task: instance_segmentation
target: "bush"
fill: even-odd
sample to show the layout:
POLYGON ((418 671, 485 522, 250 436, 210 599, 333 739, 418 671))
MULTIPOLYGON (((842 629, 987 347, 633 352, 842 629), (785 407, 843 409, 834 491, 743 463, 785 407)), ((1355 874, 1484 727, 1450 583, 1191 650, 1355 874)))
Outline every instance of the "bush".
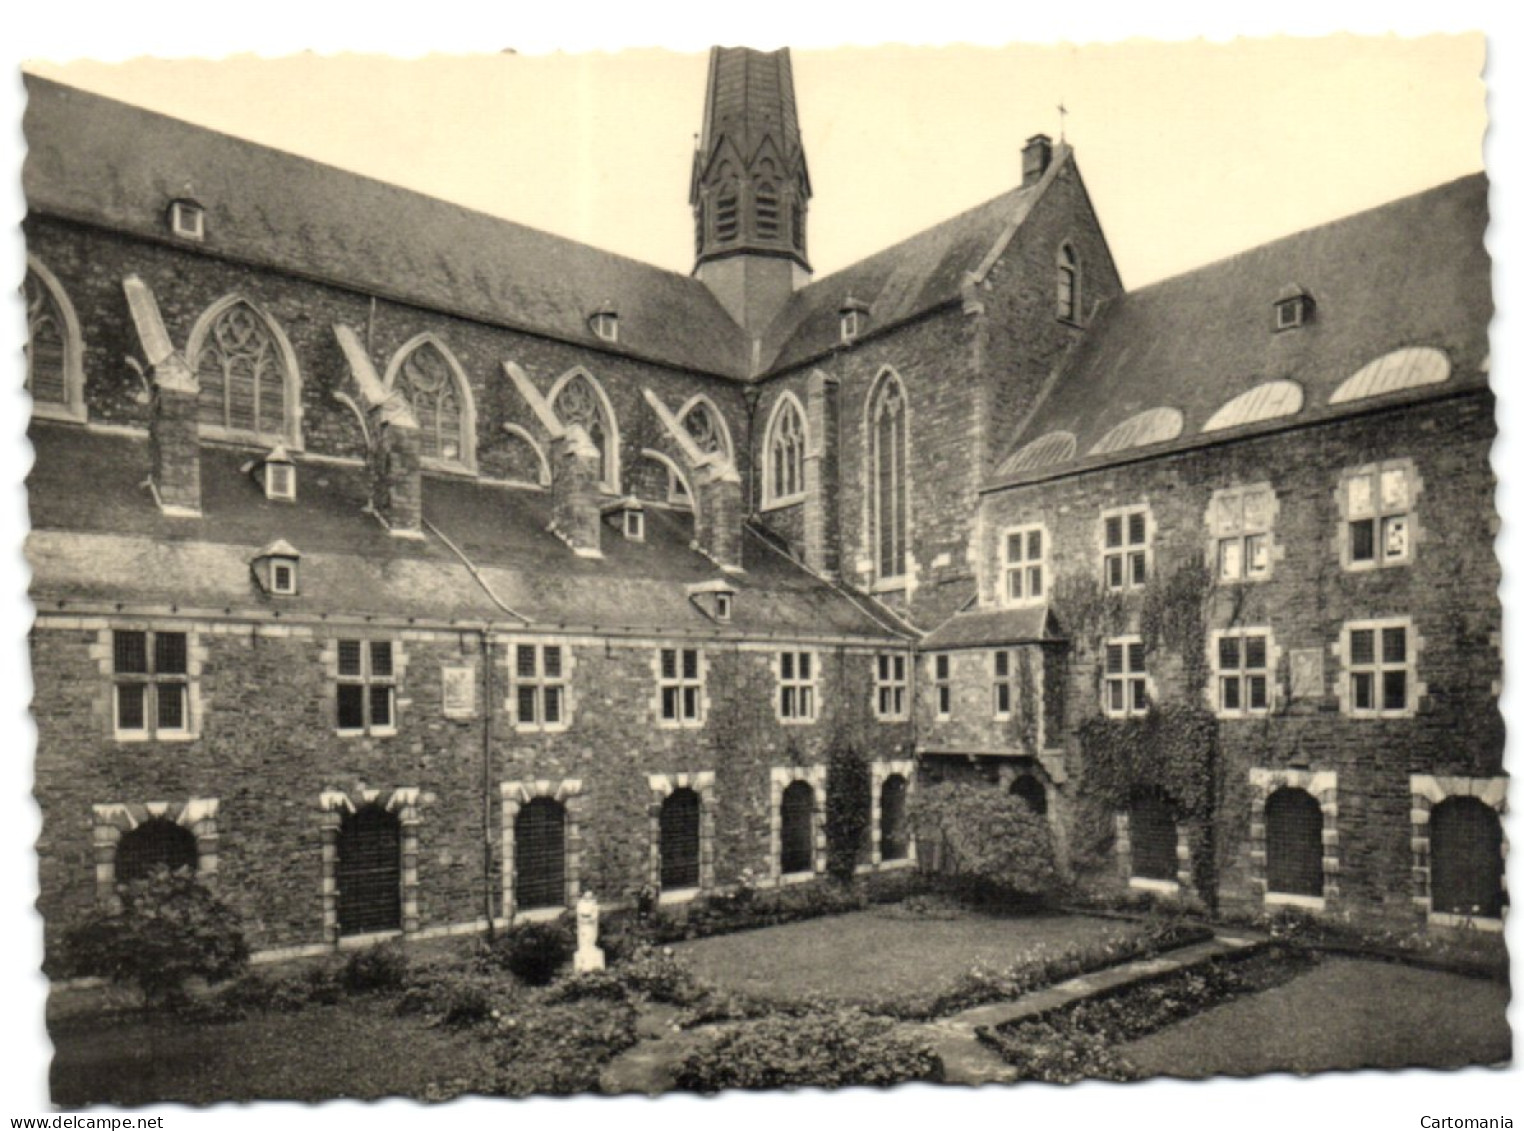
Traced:
POLYGON ((420 1015, 432 1018, 439 1025, 450 1028, 460 1028, 480 1025, 500 1017, 511 1008, 514 995, 512 986, 504 984, 505 979, 482 972, 449 967, 418 971, 397 1000, 396 1010, 399 1015, 420 1015))
POLYGON ((871 824, 872 794, 871 772, 868 763, 853 746, 838 746, 830 755, 827 771, 825 817, 827 873, 838 882, 849 885, 853 882, 856 866, 862 859, 871 824))
POLYGON ((711 1094, 727 1088, 768 1089, 799 1087, 886 1086, 915 1080, 940 1081, 944 1075, 941 1060, 924 1042, 895 1033, 893 1023, 854 1010, 837 1010, 800 1017, 771 1017, 729 1033, 684 1060, 677 1072, 677 1088, 711 1094))
POLYGON ((187 1000, 186 983, 196 977, 215 983, 235 977, 247 968, 249 952, 238 915, 186 870, 173 872, 161 867, 145 878, 118 887, 122 910, 115 915, 99 911, 67 932, 64 944, 67 966, 74 974, 103 977, 118 983, 136 984, 150 1005, 181 1005, 187 1000))
POLYGON ((585 999, 572 1002, 554 1002, 545 994, 537 1000, 526 1000, 510 1015, 500 1020, 492 1033, 498 1075, 490 1091, 494 1094, 517 1096, 536 1094, 577 1094, 596 1090, 603 1066, 636 1042, 635 1009, 627 1003, 585 999))
POLYGON ((400 942, 390 940, 351 953, 340 970, 339 981, 345 991, 352 993, 392 992, 402 989, 408 982, 410 971, 409 959, 400 942))
POLYGON ((1051 832, 1045 817, 1035 814, 1022 799, 985 785, 946 781, 911 794, 906 814, 920 849, 934 856, 937 870, 960 888, 974 894, 991 893, 1041 897, 1055 890, 1059 883, 1051 832))
POLYGON ((575 948, 573 933, 561 922, 547 923, 528 923, 513 927, 498 936, 491 948, 492 961, 529 985, 547 985, 570 960, 575 948))

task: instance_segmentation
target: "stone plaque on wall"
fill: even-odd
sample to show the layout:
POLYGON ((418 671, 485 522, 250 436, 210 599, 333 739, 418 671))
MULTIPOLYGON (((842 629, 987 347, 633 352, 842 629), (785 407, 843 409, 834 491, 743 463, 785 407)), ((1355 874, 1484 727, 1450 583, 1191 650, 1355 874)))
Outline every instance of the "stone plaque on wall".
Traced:
POLYGON ((1290 652, 1290 669, 1291 685, 1290 696, 1293 701, 1320 700, 1325 694, 1323 653, 1321 649, 1296 649, 1290 652))
POLYGON ((474 666, 446 666, 441 669, 442 703, 443 714, 448 718, 473 718, 476 714, 476 682, 474 666))

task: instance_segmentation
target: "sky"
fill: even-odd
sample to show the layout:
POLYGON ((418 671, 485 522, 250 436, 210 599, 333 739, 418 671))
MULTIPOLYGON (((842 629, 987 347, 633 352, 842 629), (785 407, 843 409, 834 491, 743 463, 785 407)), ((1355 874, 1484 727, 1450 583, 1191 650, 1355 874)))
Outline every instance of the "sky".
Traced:
MULTIPOLYGON (((73 82, 679 270, 690 268, 689 159, 702 108, 704 49, 712 43, 791 46, 814 190, 810 237, 816 272, 827 273, 1009 187, 1019 176, 1019 146, 1034 131, 1058 132, 1058 102, 1067 105, 1066 128, 1127 286, 1135 287, 1271 238, 1483 167, 1482 43, 1476 38, 1412 42, 1383 36, 1487 31, 1489 126, 1484 157, 1492 179, 1498 308, 1493 368, 1503 432, 1496 450, 1504 564, 1524 556, 1517 503, 1524 418, 1506 379, 1513 354, 1512 219, 1517 193, 1518 19, 1501 0, 1320 0, 1315 4, 1225 4, 1218 0, 1092 0, 1084 4, 1003 4, 982 0, 831 5, 805 0, 688 9, 602 0, 534 6, 441 0, 395 8, 265 0, 256 5, 207 5, 204 0, 33 0, 8 13, 3 42, 15 76, 23 60, 73 82), (228 59, 234 61, 48 66, 40 60, 228 59), (540 58, 658 44, 673 52, 540 58), (1286 31, 1304 39, 1238 43, 1286 31), (1364 40, 1310 41, 1345 30, 1364 40), (955 53, 923 49, 973 43, 982 47, 955 53), (341 55, 386 53, 407 63, 341 55), (995 51, 1016 41, 1045 47, 995 51)), ((938 1091, 926 1088, 848 1094, 528 1103, 506 1111, 566 1128, 756 1128, 846 1120, 874 1126, 959 1121, 992 1128, 1076 1128, 1125 1119, 1131 1129, 1340 1127, 1418 1128, 1424 1116, 1524 1116, 1517 1072, 1473 1070, 1250 1081, 938 1091)), ((22 480, 30 461, 19 373, 24 322, 18 302, 0 325, 0 355, 14 359, 16 379, 0 389, 0 540, 0 705, 0 723, 13 742, 0 764, 0 900, 9 929, 0 939, 2 1116, 44 1113, 48 1056, 34 899, 37 811, 31 800, 26 570, 18 550, 27 525, 22 480)), ((454 1105, 432 1112, 395 1102, 376 1107, 164 1109, 166 1130, 280 1123, 316 1128, 357 1116, 388 1131, 424 1122, 501 1123, 500 1105, 454 1105)), ((13 280, 21 280, 20 81, 0 82, 0 198, 13 280)), ((1524 617, 1508 617, 1504 652, 1524 656, 1524 617)), ((1511 679, 1503 709, 1519 735, 1518 693, 1511 679)), ((1524 835, 1516 815, 1507 826, 1516 845, 1524 835)))

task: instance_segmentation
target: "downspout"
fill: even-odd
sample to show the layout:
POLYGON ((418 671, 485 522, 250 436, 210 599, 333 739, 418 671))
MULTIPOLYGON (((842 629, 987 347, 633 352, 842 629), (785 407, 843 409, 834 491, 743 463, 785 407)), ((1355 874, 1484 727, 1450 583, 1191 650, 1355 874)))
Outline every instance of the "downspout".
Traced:
POLYGON ((483 797, 482 815, 484 903, 486 917, 486 932, 489 943, 495 938, 493 863, 492 809, 493 805, 493 720, 495 705, 493 679, 494 664, 492 634, 495 628, 490 621, 479 631, 484 669, 483 740, 482 779, 483 797))

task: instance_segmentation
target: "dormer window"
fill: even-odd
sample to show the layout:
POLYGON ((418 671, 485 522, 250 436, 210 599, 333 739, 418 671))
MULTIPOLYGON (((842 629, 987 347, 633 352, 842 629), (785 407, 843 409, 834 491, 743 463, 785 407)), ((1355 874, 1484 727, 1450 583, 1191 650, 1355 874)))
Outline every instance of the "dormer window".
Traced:
POLYGON ((635 541, 644 541, 644 516, 642 511, 636 510, 625 511, 624 520, 624 531, 626 538, 635 541))
POLYGON ((296 596, 299 592, 299 569, 300 553, 286 541, 280 540, 268 546, 255 557, 251 564, 256 581, 265 592, 273 596, 296 596))
POLYGON ((721 579, 689 585, 687 591, 689 598, 699 610, 712 620, 719 623, 729 623, 733 616, 735 591, 729 584, 721 579))
POLYGON ((715 595, 715 616, 718 621, 727 622, 731 621, 733 594, 721 592, 715 595))
POLYGON ((868 308, 867 304, 849 296, 840 311, 840 338, 843 343, 851 343, 864 331, 868 308))
POLYGON ((168 219, 171 232, 177 237, 200 242, 204 237, 204 207, 194 200, 182 199, 173 201, 170 206, 168 219))
POLYGON ((1311 320, 1314 305, 1311 295, 1301 288, 1293 286, 1287 289, 1277 298, 1274 305, 1275 313, 1274 327, 1276 332, 1299 328, 1311 320))
POLYGON ((291 502, 296 500, 296 466, 282 444, 277 446, 265 458, 253 467, 254 475, 263 488, 267 499, 291 502))
POLYGON ((617 311, 611 306, 606 303, 603 307, 593 313, 589 320, 590 327, 599 339, 608 342, 617 342, 619 335, 619 323, 617 311))
POLYGON ((635 496, 629 496, 604 505, 602 512, 605 519, 629 541, 642 543, 645 539, 645 517, 642 503, 635 496))

